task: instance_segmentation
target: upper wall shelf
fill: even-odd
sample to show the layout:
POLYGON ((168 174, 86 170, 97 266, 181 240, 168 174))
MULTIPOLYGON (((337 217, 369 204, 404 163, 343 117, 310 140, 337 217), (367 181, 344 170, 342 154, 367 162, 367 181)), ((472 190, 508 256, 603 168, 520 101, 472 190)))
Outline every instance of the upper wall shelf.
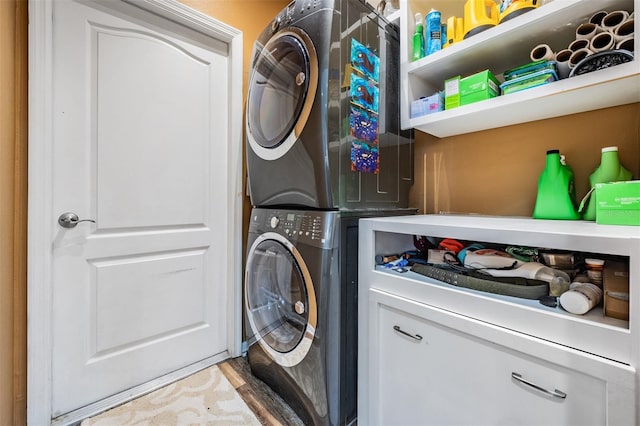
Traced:
MULTIPOLYGON (((457 75, 465 76, 488 68, 499 77, 505 70, 530 62, 529 54, 532 48, 541 43, 547 43, 555 52, 564 48, 575 38, 575 28, 599 10, 636 10, 640 0, 555 0, 440 51, 414 62, 410 62, 410 46, 414 29, 413 14, 419 12, 425 15, 432 7, 442 11, 444 22, 450 15, 463 16, 464 1, 420 0, 402 0, 401 5, 401 73, 403 78, 401 115, 403 128, 415 128, 438 137, 449 136, 631 103, 640 102, 640 60, 636 58, 633 62, 567 79, 524 91, 413 119, 408 118, 410 102, 422 96, 428 96, 442 89, 444 80, 457 75)), ((636 35, 640 27, 640 22, 635 22, 636 35)))

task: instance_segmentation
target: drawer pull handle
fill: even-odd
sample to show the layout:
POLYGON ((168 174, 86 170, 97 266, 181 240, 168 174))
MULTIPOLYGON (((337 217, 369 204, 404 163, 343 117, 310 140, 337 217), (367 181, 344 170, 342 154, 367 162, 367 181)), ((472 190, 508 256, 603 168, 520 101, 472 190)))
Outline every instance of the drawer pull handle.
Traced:
POLYGON ((525 379, 518 373, 512 372, 512 378, 539 391, 545 394, 550 396, 562 399, 566 398, 567 394, 563 392, 556 389, 552 391, 544 388, 536 384, 525 379))
POLYGON ((420 341, 424 338, 421 335, 417 334, 414 335, 404 331, 397 325, 394 325, 393 329, 398 332, 406 336, 418 341, 420 341))

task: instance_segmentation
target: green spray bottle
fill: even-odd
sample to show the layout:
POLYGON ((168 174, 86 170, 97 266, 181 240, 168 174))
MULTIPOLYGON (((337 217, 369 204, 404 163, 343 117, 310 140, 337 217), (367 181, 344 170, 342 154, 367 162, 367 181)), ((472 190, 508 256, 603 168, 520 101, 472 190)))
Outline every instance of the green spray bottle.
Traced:
POLYGON ((596 221, 596 193, 594 189, 597 183, 606 183, 620 181, 627 181, 632 179, 632 173, 628 170, 620 163, 617 146, 611 146, 602 148, 601 159, 601 163, 589 177, 589 181, 591 189, 582 201, 580 211, 584 209, 583 216, 583 220, 596 221), (586 209, 583 208, 586 201, 586 209))
POLYGON ((534 208, 533 217, 537 219, 549 219, 576 220, 580 218, 575 206, 575 197, 572 201, 572 193, 575 193, 573 174, 569 166, 562 164, 558 149, 546 151, 546 166, 539 178, 538 185, 538 191, 534 208))
POLYGON ((414 61, 420 59, 425 56, 425 41, 423 23, 422 17, 421 13, 415 13, 415 31, 413 37, 413 45, 412 60, 414 61))

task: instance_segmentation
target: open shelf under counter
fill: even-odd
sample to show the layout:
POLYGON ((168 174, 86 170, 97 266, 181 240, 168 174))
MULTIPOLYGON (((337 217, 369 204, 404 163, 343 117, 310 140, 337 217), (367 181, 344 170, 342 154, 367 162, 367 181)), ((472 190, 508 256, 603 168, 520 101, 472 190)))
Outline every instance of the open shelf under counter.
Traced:
POLYGON ((539 301, 501 295, 451 285, 419 274, 411 271, 402 273, 381 267, 377 267, 369 279, 373 288, 402 296, 408 299, 423 303, 511 330, 626 364, 631 364, 632 355, 629 322, 604 316, 601 307, 596 307, 584 315, 569 314, 560 307, 553 308, 542 305, 539 301))

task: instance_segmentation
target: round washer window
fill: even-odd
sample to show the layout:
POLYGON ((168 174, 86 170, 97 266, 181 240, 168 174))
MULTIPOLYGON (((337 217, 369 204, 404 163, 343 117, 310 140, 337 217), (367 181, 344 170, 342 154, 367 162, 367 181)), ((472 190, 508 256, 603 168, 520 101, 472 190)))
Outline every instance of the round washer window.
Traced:
POLYGON ((304 277, 291 251, 280 242, 269 239, 262 241, 253 248, 251 258, 247 265, 246 302, 252 327, 261 340, 271 348, 280 353, 288 353, 295 349, 303 338, 307 328, 309 312, 309 305, 304 277))

